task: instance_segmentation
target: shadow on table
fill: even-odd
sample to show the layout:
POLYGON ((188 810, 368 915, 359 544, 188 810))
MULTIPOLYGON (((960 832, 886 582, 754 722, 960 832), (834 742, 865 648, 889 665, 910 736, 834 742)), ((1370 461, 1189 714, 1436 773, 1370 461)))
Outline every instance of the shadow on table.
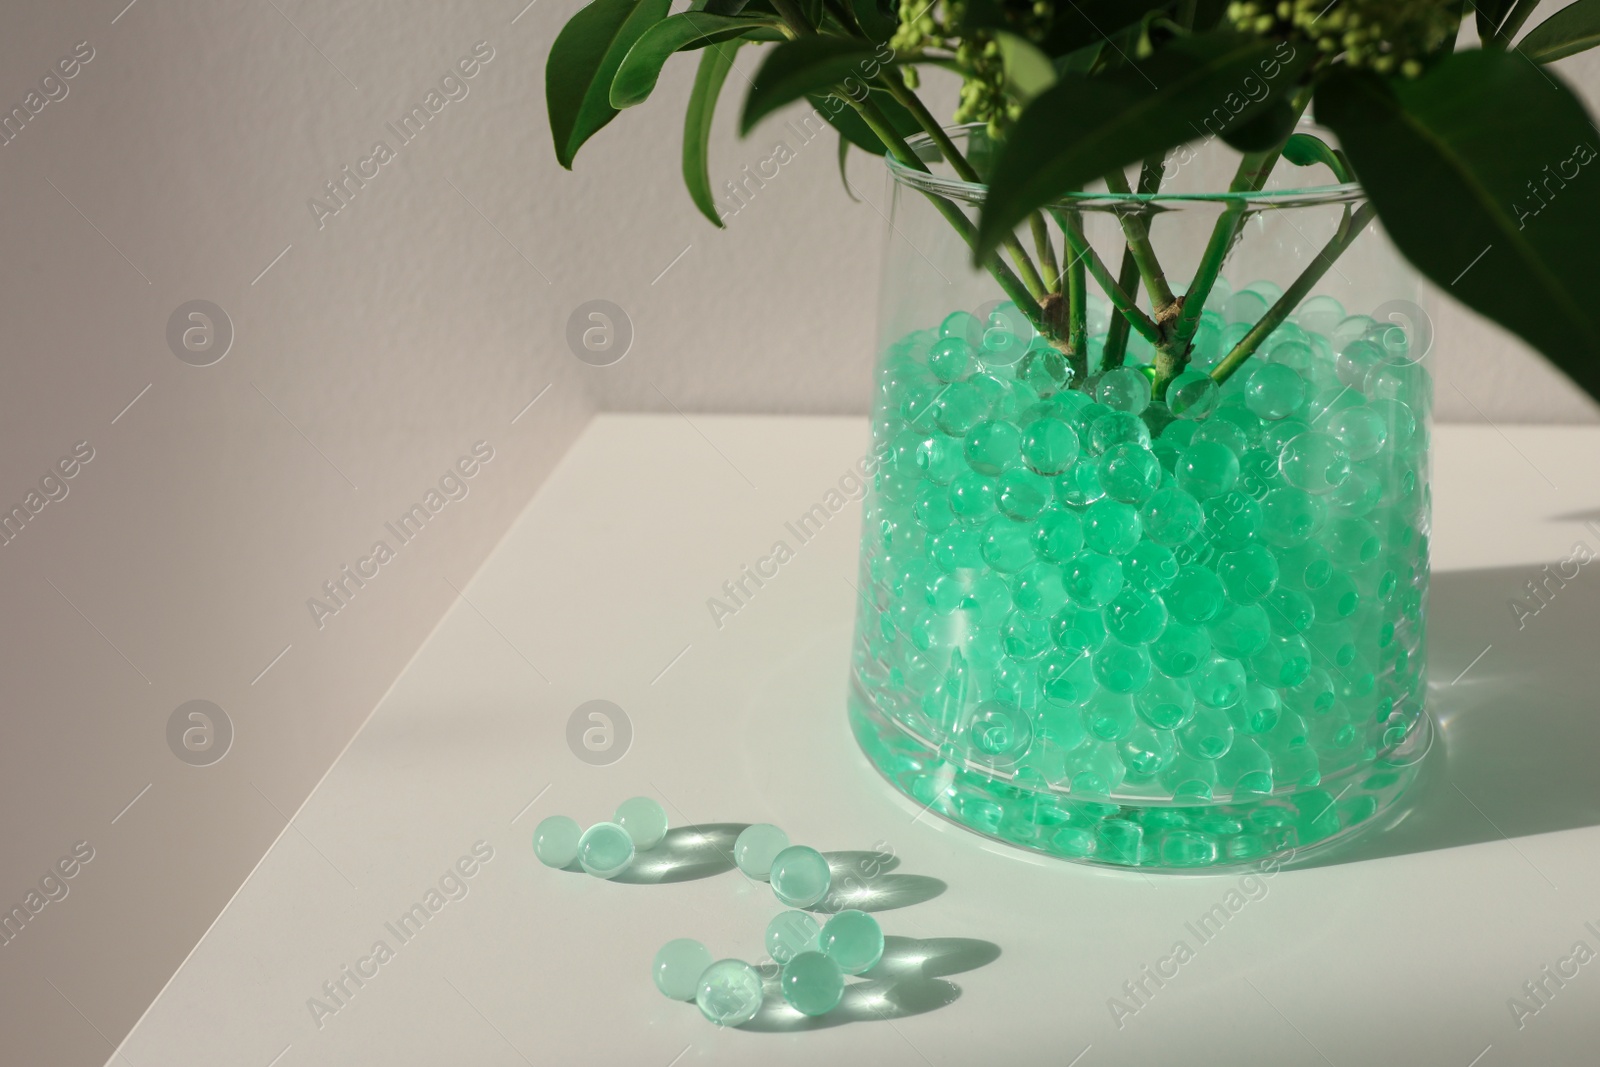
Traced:
POLYGON ((883 958, 858 980, 848 980, 840 1005, 821 1017, 808 1017, 791 1008, 776 989, 770 990, 760 1013, 741 1026, 740 1030, 785 1033, 828 1028, 858 1022, 890 1021, 937 1010, 954 1002, 961 994, 961 988, 944 977, 980 968, 999 958, 1001 949, 989 941, 956 937, 919 939, 886 935, 883 958))
POLYGON ((834 851, 822 853, 829 863, 831 875, 830 891, 824 899, 806 910, 826 914, 852 909, 868 912, 881 912, 923 903, 942 894, 948 887, 943 881, 928 876, 892 873, 900 862, 890 853, 851 851, 834 851))
POLYGON ((725 823, 708 823, 671 828, 655 847, 638 853, 629 868, 611 881, 626 884, 665 884, 711 877, 734 869, 733 844, 747 824, 725 823))
POLYGON ((1431 593, 1429 707, 1437 723, 1436 740, 1407 796, 1386 830, 1368 832, 1347 846, 1309 859, 1301 866, 1314 867, 1509 839, 1600 824, 1600 779, 1594 767, 1600 756, 1600 569, 1600 559, 1578 568, 1553 559, 1546 570, 1541 564, 1433 574, 1431 593), (1530 580, 1539 587, 1539 599, 1528 590, 1530 580))

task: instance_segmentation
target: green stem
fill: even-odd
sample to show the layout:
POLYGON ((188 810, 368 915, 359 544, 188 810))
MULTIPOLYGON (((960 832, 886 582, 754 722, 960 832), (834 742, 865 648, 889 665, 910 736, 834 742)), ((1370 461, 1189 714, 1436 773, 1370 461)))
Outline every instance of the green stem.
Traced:
POLYGON ((1067 268, 1067 287, 1069 306, 1069 344, 1073 352, 1079 353, 1086 363, 1088 351, 1087 336, 1087 303, 1086 267, 1083 258, 1075 255, 1067 268))
MULTIPOLYGON (((1128 251, 1132 254, 1148 293, 1158 322, 1170 317, 1174 298, 1163 270, 1160 265, 1150 240, 1148 220, 1144 215, 1119 212, 1119 220, 1126 238, 1128 251)), ((1121 171, 1114 171, 1105 176, 1106 187, 1112 192, 1124 196, 1131 196, 1133 192, 1121 171)))
POLYGON ((1225 382, 1287 318, 1375 216, 1376 209, 1368 202, 1351 214, 1348 209, 1333 237, 1260 320, 1238 343, 1210 374, 1217 383, 1225 382))
POLYGON ((1029 221, 1036 253, 1039 258, 1039 264, 1045 279, 1048 292, 1060 294, 1061 290, 1061 274, 1048 228, 1042 216, 1037 212, 1030 214, 1029 221))
POLYGON ((1083 233, 1080 219, 1075 215, 1056 208, 1050 208, 1061 227, 1074 260, 1086 263, 1089 271, 1107 294, 1117 310, 1141 336, 1155 344, 1160 340, 1160 329, 1138 306, 1118 279, 1112 277, 1092 245, 1088 242, 1083 233))
POLYGON ((796 0, 772 0, 772 6, 779 16, 799 36, 815 35, 816 30, 806 19, 802 10, 796 0))
MULTIPOLYGON (((1127 342, 1130 335, 1130 323, 1126 316, 1119 314, 1112 316, 1108 329, 1106 343, 1102 356, 1102 368, 1108 370, 1122 366, 1125 360, 1127 342)), ((1125 248, 1117 280, 1119 286, 1126 292, 1134 292, 1139 282, 1138 268, 1130 249, 1125 248)))
POLYGON ((1497 32, 1492 43, 1502 49, 1508 49, 1517 34, 1538 5, 1539 0, 1518 0, 1504 23, 1497 32))
MULTIPOLYGON (((897 102, 901 103, 929 136, 962 180, 970 183, 981 184, 980 176, 917 95, 904 85, 900 79, 890 76, 880 75, 879 82, 897 102)), ((1042 300, 1049 291, 1035 266, 1013 233, 1002 244, 1016 264, 1029 291, 1036 300, 1042 300)))

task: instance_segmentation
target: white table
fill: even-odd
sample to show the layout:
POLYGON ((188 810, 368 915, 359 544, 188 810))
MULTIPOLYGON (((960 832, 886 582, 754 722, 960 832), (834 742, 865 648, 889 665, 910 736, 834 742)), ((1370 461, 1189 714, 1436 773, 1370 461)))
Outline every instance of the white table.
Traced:
POLYGON ((1317 865, 1241 887, 1241 876, 1168 876, 1104 871, 1026 855, 922 815, 878 779, 855 749, 843 712, 860 507, 853 504, 802 546, 783 526, 821 500, 866 448, 863 420, 604 415, 592 424, 113 1060, 136 1065, 567 1064, 1082 1064, 1400 1063, 1450 1066, 1594 1062, 1600 961, 1579 968, 1519 1030, 1507 1002, 1582 941, 1600 953, 1600 647, 1600 565, 1586 566, 1520 629, 1508 601, 1581 540, 1600 554, 1600 430, 1450 427, 1437 433, 1432 698, 1449 756, 1417 790, 1417 810, 1394 831, 1317 865), (776 823, 824 852, 891 848, 899 865, 875 881, 897 965, 832 1016, 809 1023, 776 1009, 748 1029, 720 1031, 652 989, 647 964, 665 939, 696 936, 718 955, 757 959, 775 899, 702 846, 660 884, 616 884, 538 866, 528 844, 535 823, 556 812, 595 822, 636 792, 662 798, 676 824, 776 823), (581 763, 565 742, 568 715, 595 697, 615 701, 632 720, 631 750, 609 767, 581 763), (782 538, 796 555, 718 630, 705 602, 782 538), (481 841, 494 853, 404 942, 388 928, 481 841), (1108 1003, 1182 941, 1194 956, 1118 1025, 1108 1003), (350 966, 371 974, 318 1021, 308 1003, 350 966), (1187 927, 1242 887, 1253 892, 1203 944, 1187 927), (393 958, 361 965, 381 939, 393 958))

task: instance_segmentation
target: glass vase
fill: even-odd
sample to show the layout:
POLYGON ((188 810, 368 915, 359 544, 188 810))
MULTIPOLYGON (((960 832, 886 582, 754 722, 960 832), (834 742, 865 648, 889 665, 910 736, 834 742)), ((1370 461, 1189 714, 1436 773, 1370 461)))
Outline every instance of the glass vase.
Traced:
MULTIPOLYGON (((1412 779, 1434 729, 1425 711, 1424 626, 1428 581, 1431 332, 1413 274, 1366 213, 1359 185, 1291 183, 1331 172, 1282 163, 1261 192, 1226 193, 1239 157, 1217 142, 1169 157, 1158 193, 1088 191, 1065 198, 1040 216, 1053 256, 1040 249, 1037 226, 1018 227, 1017 244, 1070 301, 1076 264, 1085 266, 1081 347, 1064 351, 1038 312, 1063 298, 1018 308, 1016 259, 1009 288, 973 263, 959 219, 975 220, 986 187, 952 178, 926 136, 911 143, 927 172, 894 161, 872 425, 876 472, 865 503, 849 717, 871 764, 915 804, 985 836, 1071 860, 1123 867, 1196 869, 1302 855, 1383 821, 1412 779), (1129 241, 1142 236, 1176 297, 1206 274, 1207 251, 1225 250, 1177 378, 1138 328, 1122 332, 1095 272, 1132 281, 1122 292, 1157 329, 1188 304, 1154 308, 1129 241), (1239 345, 1266 319, 1249 357, 1238 361, 1239 345)), ((980 127, 948 131, 980 171, 991 149, 980 127)))

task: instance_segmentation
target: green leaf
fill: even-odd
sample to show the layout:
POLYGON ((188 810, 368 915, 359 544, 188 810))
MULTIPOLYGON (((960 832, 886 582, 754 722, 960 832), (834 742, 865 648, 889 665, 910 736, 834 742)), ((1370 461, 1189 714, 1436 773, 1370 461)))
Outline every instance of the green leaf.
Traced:
POLYGON ((1025 38, 1007 31, 998 31, 993 34, 1002 59, 1006 87, 1011 96, 1024 105, 1051 87, 1058 78, 1050 58, 1025 38))
POLYGON ((1476 13, 1476 25, 1480 41, 1487 45, 1493 41, 1500 27, 1506 20, 1511 10, 1515 6, 1516 0, 1473 0, 1473 6, 1476 13))
POLYGON ((853 202, 860 203, 860 199, 855 195, 849 183, 846 164, 848 152, 851 143, 849 139, 841 134, 838 137, 837 160, 840 178, 847 195, 853 202))
POLYGON ((613 108, 621 109, 642 103, 655 88, 664 64, 676 52, 736 38, 775 41, 784 39, 768 19, 712 15, 695 11, 687 11, 667 18, 651 27, 628 50, 611 83, 609 101, 613 108))
POLYGON ((864 40, 820 35, 812 35, 783 43, 769 51, 746 97, 740 123, 741 136, 747 134, 761 118, 807 94, 820 92, 851 79, 859 86, 876 76, 885 66, 876 46, 864 40))
POLYGON ((1581 52, 1600 44, 1600 0, 1579 0, 1557 11, 1527 34, 1518 46, 1518 50, 1535 61, 1543 63, 1555 61, 1581 52))
POLYGON ((896 30, 898 25, 897 15, 892 4, 881 3, 880 0, 851 0, 850 7, 857 23, 868 39, 878 43, 888 40, 896 30))
MULTIPOLYGON (((1066 55, 1117 34, 1126 28, 1173 7, 1175 0, 1074 0, 1065 4, 1054 4, 1048 31, 1037 44, 1041 51, 1052 58, 1066 55)), ((1020 33, 1024 29, 1016 9, 999 0, 967 0, 960 27, 963 33, 979 30, 1007 30, 1020 33)))
MULTIPOLYGON (((886 148, 858 113, 842 97, 808 93, 807 98, 817 112, 846 139, 862 150, 877 156, 885 156, 886 148)), ((915 118, 884 89, 873 89, 868 96, 884 115, 896 132, 905 137, 921 131, 915 118)))
POLYGON ((610 104, 610 86, 623 58, 636 41, 651 27, 666 17, 671 0, 594 0, 567 21, 552 46, 546 65, 546 89, 549 123, 558 161, 569 170, 579 148, 618 113, 610 104))
POLYGON ((1562 83, 1521 56, 1510 52, 1472 50, 1450 56, 1422 78, 1389 84, 1366 72, 1343 71, 1331 77, 1317 93, 1316 118, 1337 132, 1394 243, 1419 269, 1451 295, 1523 337, 1593 396, 1600 397, 1600 335, 1594 309, 1595 249, 1600 247, 1600 140, 1581 103, 1562 83))
POLYGON ((1286 99, 1280 96, 1256 112, 1254 116, 1234 126, 1222 135, 1225 142, 1239 152, 1244 153, 1264 152, 1281 145, 1293 132, 1298 120, 1298 114, 1286 99))
POLYGON ((735 40, 709 46, 702 54, 691 93, 685 122, 682 161, 682 173, 691 198, 699 210, 717 227, 723 226, 710 184, 708 154, 709 140, 716 106, 721 90, 742 41, 735 40))
POLYGON ((1349 165, 1342 152, 1334 149, 1320 138, 1307 133, 1296 133, 1288 138, 1282 154, 1283 158, 1295 166, 1306 167, 1321 163, 1330 169, 1339 183, 1346 183, 1353 180, 1349 165))
POLYGON ((1292 88, 1309 57, 1308 48, 1285 57, 1275 51, 1288 45, 1226 32, 1174 40, 1147 60, 1091 78, 1068 73, 1024 110, 1002 148, 979 224, 975 256, 981 263, 1027 214, 1070 189, 1082 188, 1105 174, 1197 138, 1228 131, 1292 88), (1263 88, 1255 100, 1246 94, 1246 86, 1263 88))

